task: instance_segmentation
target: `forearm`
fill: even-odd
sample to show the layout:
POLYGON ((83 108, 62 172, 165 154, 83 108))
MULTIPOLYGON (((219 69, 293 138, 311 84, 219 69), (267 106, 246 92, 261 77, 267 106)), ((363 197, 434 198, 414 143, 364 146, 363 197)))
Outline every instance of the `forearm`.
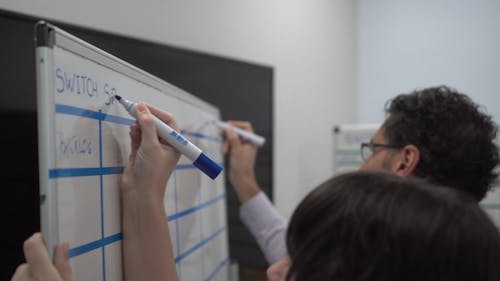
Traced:
POLYGON ((260 192, 240 207, 240 217, 242 221, 252 234, 256 240, 264 255, 269 263, 272 264, 282 259, 287 256, 286 244, 285 240, 286 232, 286 221, 278 212, 267 196, 264 193, 260 192))
POLYGON ((129 281, 147 280, 176 281, 178 280, 173 254, 169 230, 165 212, 163 204, 163 200, 157 198, 137 197, 122 195, 122 206, 123 258, 124 280, 129 281))
POLYGON ((234 181, 233 185, 238 198, 241 204, 243 204, 252 198, 261 191, 261 189, 254 178, 247 178, 249 179, 244 179, 236 181, 234 181))

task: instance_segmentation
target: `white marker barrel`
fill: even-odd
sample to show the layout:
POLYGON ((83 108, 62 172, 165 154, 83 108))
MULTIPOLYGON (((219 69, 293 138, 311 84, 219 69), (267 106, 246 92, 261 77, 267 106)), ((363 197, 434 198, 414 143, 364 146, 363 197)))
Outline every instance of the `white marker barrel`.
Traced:
MULTIPOLYGON (((214 179, 218 176, 223 169, 224 168, 200 150, 199 148, 169 126, 155 116, 152 117, 156 126, 158 135, 193 162, 193 165, 202 171, 211 178, 214 179)), ((135 109, 137 104, 116 95, 117 99, 135 119, 137 118, 135 109)))
POLYGON ((233 129, 240 138, 247 141, 252 143, 260 147, 261 146, 265 143, 265 138, 259 135, 253 133, 231 125, 225 122, 219 121, 215 120, 217 121, 214 121, 215 125, 216 125, 222 129, 229 129, 229 128, 233 129))

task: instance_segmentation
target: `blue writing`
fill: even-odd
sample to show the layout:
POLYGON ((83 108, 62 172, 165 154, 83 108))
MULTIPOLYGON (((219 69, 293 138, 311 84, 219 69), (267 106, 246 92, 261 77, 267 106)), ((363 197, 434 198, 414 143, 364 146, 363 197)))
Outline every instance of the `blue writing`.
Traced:
POLYGON ((62 75, 62 70, 59 68, 57 68, 56 71, 56 75, 57 79, 61 82, 60 87, 57 87, 57 91, 58 93, 62 93, 64 91, 65 87, 65 81, 62 75))
POLYGON ((90 97, 98 97, 98 82, 90 77, 73 73, 73 74, 68 73, 57 67, 56 72, 56 80, 60 83, 57 83, 57 92, 60 93, 67 92, 71 93, 75 93, 79 95, 83 93, 88 95, 90 97))
POLYGON ((93 152, 93 147, 91 138, 72 135, 70 136, 65 136, 64 133, 58 133, 58 139, 59 137, 58 144, 59 152, 63 155, 91 155, 93 152))
POLYGON ((109 105, 113 104, 114 100, 114 96, 118 93, 117 92, 115 88, 111 88, 110 90, 110 87, 108 83, 105 83, 104 87, 104 91, 105 93, 108 97, 105 102, 105 105, 109 105))
POLYGON ((73 91, 75 77, 75 75, 71 76, 71 80, 70 77, 66 74, 68 73, 64 72, 64 78, 66 85, 65 83, 66 88, 64 89, 68 90, 69 89, 72 93, 73 91))
POLYGON ((107 106, 113 104, 114 98, 118 91, 112 86, 108 83, 104 83, 104 87, 95 79, 90 76, 65 71, 61 68, 56 68, 55 73, 55 77, 56 91, 61 94, 67 94, 84 95, 90 98, 98 98, 105 95, 105 99, 104 104, 107 106), (101 89, 101 92, 98 90, 101 89))
POLYGON ((75 76, 77 83, 76 82, 77 90, 77 94, 81 94, 80 88, 80 84, 78 82, 80 78, 80 76, 78 75, 75 76))
POLYGON ((88 78, 87 81, 87 85, 86 83, 87 88, 87 92, 90 97, 95 96, 97 96, 97 82, 93 81, 92 79, 88 78), (90 87, 89 85, 90 83, 90 87))
POLYGON ((178 141, 182 144, 185 145, 189 144, 188 143, 188 141, 183 137, 176 132, 174 131, 173 131, 169 134, 172 136, 178 141))

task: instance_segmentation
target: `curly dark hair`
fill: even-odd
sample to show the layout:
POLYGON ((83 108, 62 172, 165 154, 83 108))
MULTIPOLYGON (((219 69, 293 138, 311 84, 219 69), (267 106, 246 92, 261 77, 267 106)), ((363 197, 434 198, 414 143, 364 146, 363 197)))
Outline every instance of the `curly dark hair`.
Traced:
POLYGON ((299 205, 292 216, 287 235, 287 246, 291 262, 286 280, 301 281, 322 281, 326 280, 345 281, 414 281, 436 281, 440 280, 473 281, 500 280, 500 236, 494 224, 471 196, 458 190, 445 187, 438 188, 433 184, 423 179, 399 177, 393 174, 362 171, 340 175, 328 180, 310 193, 299 205))
POLYGON ((495 181, 498 175, 493 171, 499 162, 499 154, 494 141, 497 133, 497 128, 490 116, 480 110, 479 106, 472 101, 468 96, 446 86, 440 86, 415 91, 409 94, 400 94, 386 104, 385 110, 388 115, 383 125, 385 136, 389 143, 403 146, 409 144, 415 145, 420 150, 420 161, 416 169, 415 176, 424 178, 436 183, 459 189, 469 193, 479 201, 483 198, 495 181))

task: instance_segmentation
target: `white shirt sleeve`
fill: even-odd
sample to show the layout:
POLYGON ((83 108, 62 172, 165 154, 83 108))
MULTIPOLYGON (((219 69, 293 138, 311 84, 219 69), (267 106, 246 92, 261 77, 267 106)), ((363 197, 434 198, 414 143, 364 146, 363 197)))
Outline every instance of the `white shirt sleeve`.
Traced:
POLYGON ((278 212, 267 196, 262 191, 246 202, 240 207, 240 217, 242 221, 250 231, 255 238, 267 261, 272 264, 286 257, 287 255, 285 238, 286 234, 286 221, 278 212))

